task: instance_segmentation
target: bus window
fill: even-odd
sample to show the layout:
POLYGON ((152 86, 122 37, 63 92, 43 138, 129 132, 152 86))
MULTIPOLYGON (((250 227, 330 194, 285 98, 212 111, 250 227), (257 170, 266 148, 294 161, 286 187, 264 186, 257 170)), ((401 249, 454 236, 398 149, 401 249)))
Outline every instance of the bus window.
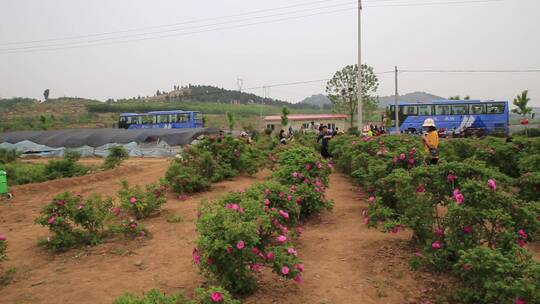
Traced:
POLYGON ((435 111, 436 115, 449 115, 450 113, 450 105, 436 105, 435 107, 435 111))
POLYGON ((483 104, 470 104, 470 113, 473 114, 485 114, 485 108, 483 104))
POLYGON ((150 124, 154 123, 154 117, 156 116, 150 115, 142 115, 144 116, 139 116, 142 121, 142 124, 150 124))
POLYGON ((487 114, 500 114, 504 113, 505 108, 505 104, 503 103, 487 103, 486 106, 487 110, 487 114))
POLYGON ((452 108, 452 114, 455 115, 465 115, 467 114, 468 106, 465 104, 455 104, 451 106, 452 108))
POLYGON ((177 114, 170 114, 168 118, 169 123, 177 123, 178 121, 178 119, 177 114))
POLYGON ((141 123, 140 118, 140 116, 129 116, 127 117, 128 119, 128 124, 139 124, 141 123))
POLYGON ((433 115, 433 107, 430 105, 421 105, 417 107, 419 108, 418 109, 419 115, 428 116, 433 115))
POLYGON ((188 123, 190 120, 190 114, 188 113, 184 113, 186 114, 178 114, 178 122, 181 123, 188 123))
POLYGON ((160 115, 156 115, 156 123, 168 123, 168 115, 164 114, 160 115))
POLYGON ((417 107, 415 106, 403 106, 403 110, 402 110, 404 114, 410 116, 417 115, 417 107))

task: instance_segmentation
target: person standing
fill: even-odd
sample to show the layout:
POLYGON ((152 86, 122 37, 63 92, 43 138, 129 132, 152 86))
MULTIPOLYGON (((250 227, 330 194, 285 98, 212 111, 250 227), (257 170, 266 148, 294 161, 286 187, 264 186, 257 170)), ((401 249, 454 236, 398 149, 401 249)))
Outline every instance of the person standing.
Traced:
POLYGON ((438 164, 439 158, 439 137, 436 126, 433 119, 429 118, 423 122, 423 127, 426 131, 423 136, 422 139, 425 148, 426 156, 425 158, 427 163, 431 165, 435 165, 438 164))
POLYGON ((321 156, 326 159, 327 158, 331 157, 331 156, 328 150, 329 146, 329 142, 332 137, 332 135, 328 132, 328 128, 327 126, 323 126, 321 131, 317 139, 317 143, 322 140, 321 152, 321 156))

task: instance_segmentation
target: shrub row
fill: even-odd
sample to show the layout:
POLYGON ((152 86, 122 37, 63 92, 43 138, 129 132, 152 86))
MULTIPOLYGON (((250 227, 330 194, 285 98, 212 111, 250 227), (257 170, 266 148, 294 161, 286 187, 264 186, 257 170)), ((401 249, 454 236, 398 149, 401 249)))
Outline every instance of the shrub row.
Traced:
POLYGON ((6 250, 7 252, 7 239, 4 235, 0 234, 0 261, 7 259, 6 250))
MULTIPOLYGON (((66 151, 62 159, 51 159, 46 164, 18 162, 17 159, 18 155, 15 150, 6 150, 0 149, 0 170, 5 170, 7 173, 9 185, 19 185, 40 182, 62 178, 81 176, 86 174, 93 168, 78 163, 81 156, 80 153, 73 151, 66 151)), ((122 146, 115 146, 110 149, 109 154, 105 159, 103 165, 103 169, 111 169, 119 165, 122 161, 128 157, 127 151, 122 146)))
MULTIPOLYGON (((471 140, 452 140, 441 144, 441 163, 436 166, 428 166, 423 163, 420 151, 421 144, 418 138, 408 137, 385 136, 378 139, 367 138, 362 140, 344 135, 333 140, 331 150, 340 169, 348 173, 370 193, 368 210, 364 211, 365 223, 371 226, 382 226, 385 230, 394 232, 406 227, 413 231, 415 240, 420 249, 411 262, 416 267, 424 265, 443 271, 452 271, 464 283, 457 297, 465 303, 483 303, 524 301, 519 303, 540 303, 537 296, 540 292, 540 267, 522 247, 537 237, 540 230, 540 203, 528 187, 535 182, 536 173, 526 174, 517 180, 507 174, 512 172, 508 162, 515 165, 537 161, 529 153, 538 147, 536 142, 517 140, 513 143, 506 143, 499 139, 486 139, 478 143, 471 140), (517 157, 508 151, 521 151, 517 157)), ((529 166, 521 165, 529 170, 529 166)))
POLYGON ((138 220, 148 216, 157 211, 166 200, 164 194, 166 189, 162 186, 151 184, 144 190, 137 186, 130 188, 127 182, 123 181, 122 188, 119 192, 119 207, 115 206, 111 198, 103 198, 97 195, 93 195, 86 199, 79 195, 73 195, 67 192, 54 197, 52 201, 44 206, 35 222, 48 228, 52 235, 45 240, 40 241, 40 244, 55 251, 64 251, 76 246, 83 245, 93 246, 97 244, 110 233, 121 233, 127 237, 146 236, 148 232, 138 220))
POLYGON ((227 304, 240 304, 240 301, 234 300, 230 294, 224 289, 216 287, 211 287, 207 289, 199 288, 196 291, 196 299, 192 300, 181 294, 177 294, 168 296, 157 290, 153 289, 148 291, 147 293, 140 297, 132 294, 127 293, 115 300, 112 304, 212 304, 216 303, 227 304))
POLYGON ((185 148, 171 163, 166 173, 165 178, 167 183, 176 194, 186 194, 209 190, 213 182, 220 181, 234 177, 241 173, 254 174, 262 167, 264 158, 263 152, 252 145, 247 144, 245 141, 229 136, 212 136, 202 140, 198 144, 185 148))
POLYGON ((197 227, 199 238, 192 255, 195 262, 210 280, 219 284, 234 294, 250 294, 257 288, 256 273, 267 267, 281 277, 300 282, 304 267, 292 242, 301 232, 300 228, 294 229, 298 221, 325 208, 331 208, 331 203, 323 196, 328 183, 329 165, 318 156, 313 149, 296 146, 290 146, 277 153, 277 167, 270 181, 256 184, 242 191, 229 193, 214 203, 208 203, 201 206, 197 227))

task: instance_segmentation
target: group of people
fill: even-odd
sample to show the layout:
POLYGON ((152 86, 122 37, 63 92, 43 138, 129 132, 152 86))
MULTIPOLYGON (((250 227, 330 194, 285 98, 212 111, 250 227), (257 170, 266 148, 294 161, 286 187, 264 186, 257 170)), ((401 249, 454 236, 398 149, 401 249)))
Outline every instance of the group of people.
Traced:
POLYGON ((381 126, 370 124, 369 129, 365 130, 365 132, 364 132, 366 136, 380 136, 384 134, 386 134, 386 130, 384 126, 381 126))
MULTIPOLYGON (((427 164, 432 165, 438 164, 439 158, 439 135, 434 120, 429 118, 424 121, 423 126, 425 133, 421 136, 425 151, 425 160, 427 164)), ((317 138, 317 143, 321 143, 320 149, 322 157, 326 158, 330 158, 329 145, 331 139, 336 136, 343 133, 337 128, 331 129, 326 125, 320 125, 319 130, 319 134, 317 138)), ((387 133, 384 127, 379 127, 375 125, 370 125, 370 129, 364 133, 364 136, 377 136, 387 133)), ((288 134, 283 130, 280 131, 279 136, 279 140, 281 144, 286 144, 288 139, 292 136, 292 131, 290 128, 288 134)))

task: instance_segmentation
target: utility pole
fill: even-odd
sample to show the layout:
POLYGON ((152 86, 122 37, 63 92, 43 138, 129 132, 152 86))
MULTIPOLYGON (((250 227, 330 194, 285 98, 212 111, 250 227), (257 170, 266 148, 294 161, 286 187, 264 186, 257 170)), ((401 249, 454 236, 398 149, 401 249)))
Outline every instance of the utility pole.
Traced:
POLYGON ((398 94, 398 69, 396 65, 395 67, 395 103, 394 107, 395 111, 395 127, 396 125, 395 133, 398 134, 400 133, 399 122, 399 117, 398 113, 399 109, 398 102, 399 95, 398 94))
POLYGON ((358 129, 361 133, 363 129, 363 119, 362 114, 363 116, 362 103, 363 103, 362 98, 363 82, 362 75, 361 52, 361 21, 362 5, 361 0, 358 0, 358 64, 357 95, 358 107, 357 105, 358 115, 357 113, 358 119, 358 129))
POLYGON ((242 79, 238 77, 237 79, 237 83, 240 94, 239 98, 239 102, 241 105, 241 99, 243 84, 243 79, 242 79))

